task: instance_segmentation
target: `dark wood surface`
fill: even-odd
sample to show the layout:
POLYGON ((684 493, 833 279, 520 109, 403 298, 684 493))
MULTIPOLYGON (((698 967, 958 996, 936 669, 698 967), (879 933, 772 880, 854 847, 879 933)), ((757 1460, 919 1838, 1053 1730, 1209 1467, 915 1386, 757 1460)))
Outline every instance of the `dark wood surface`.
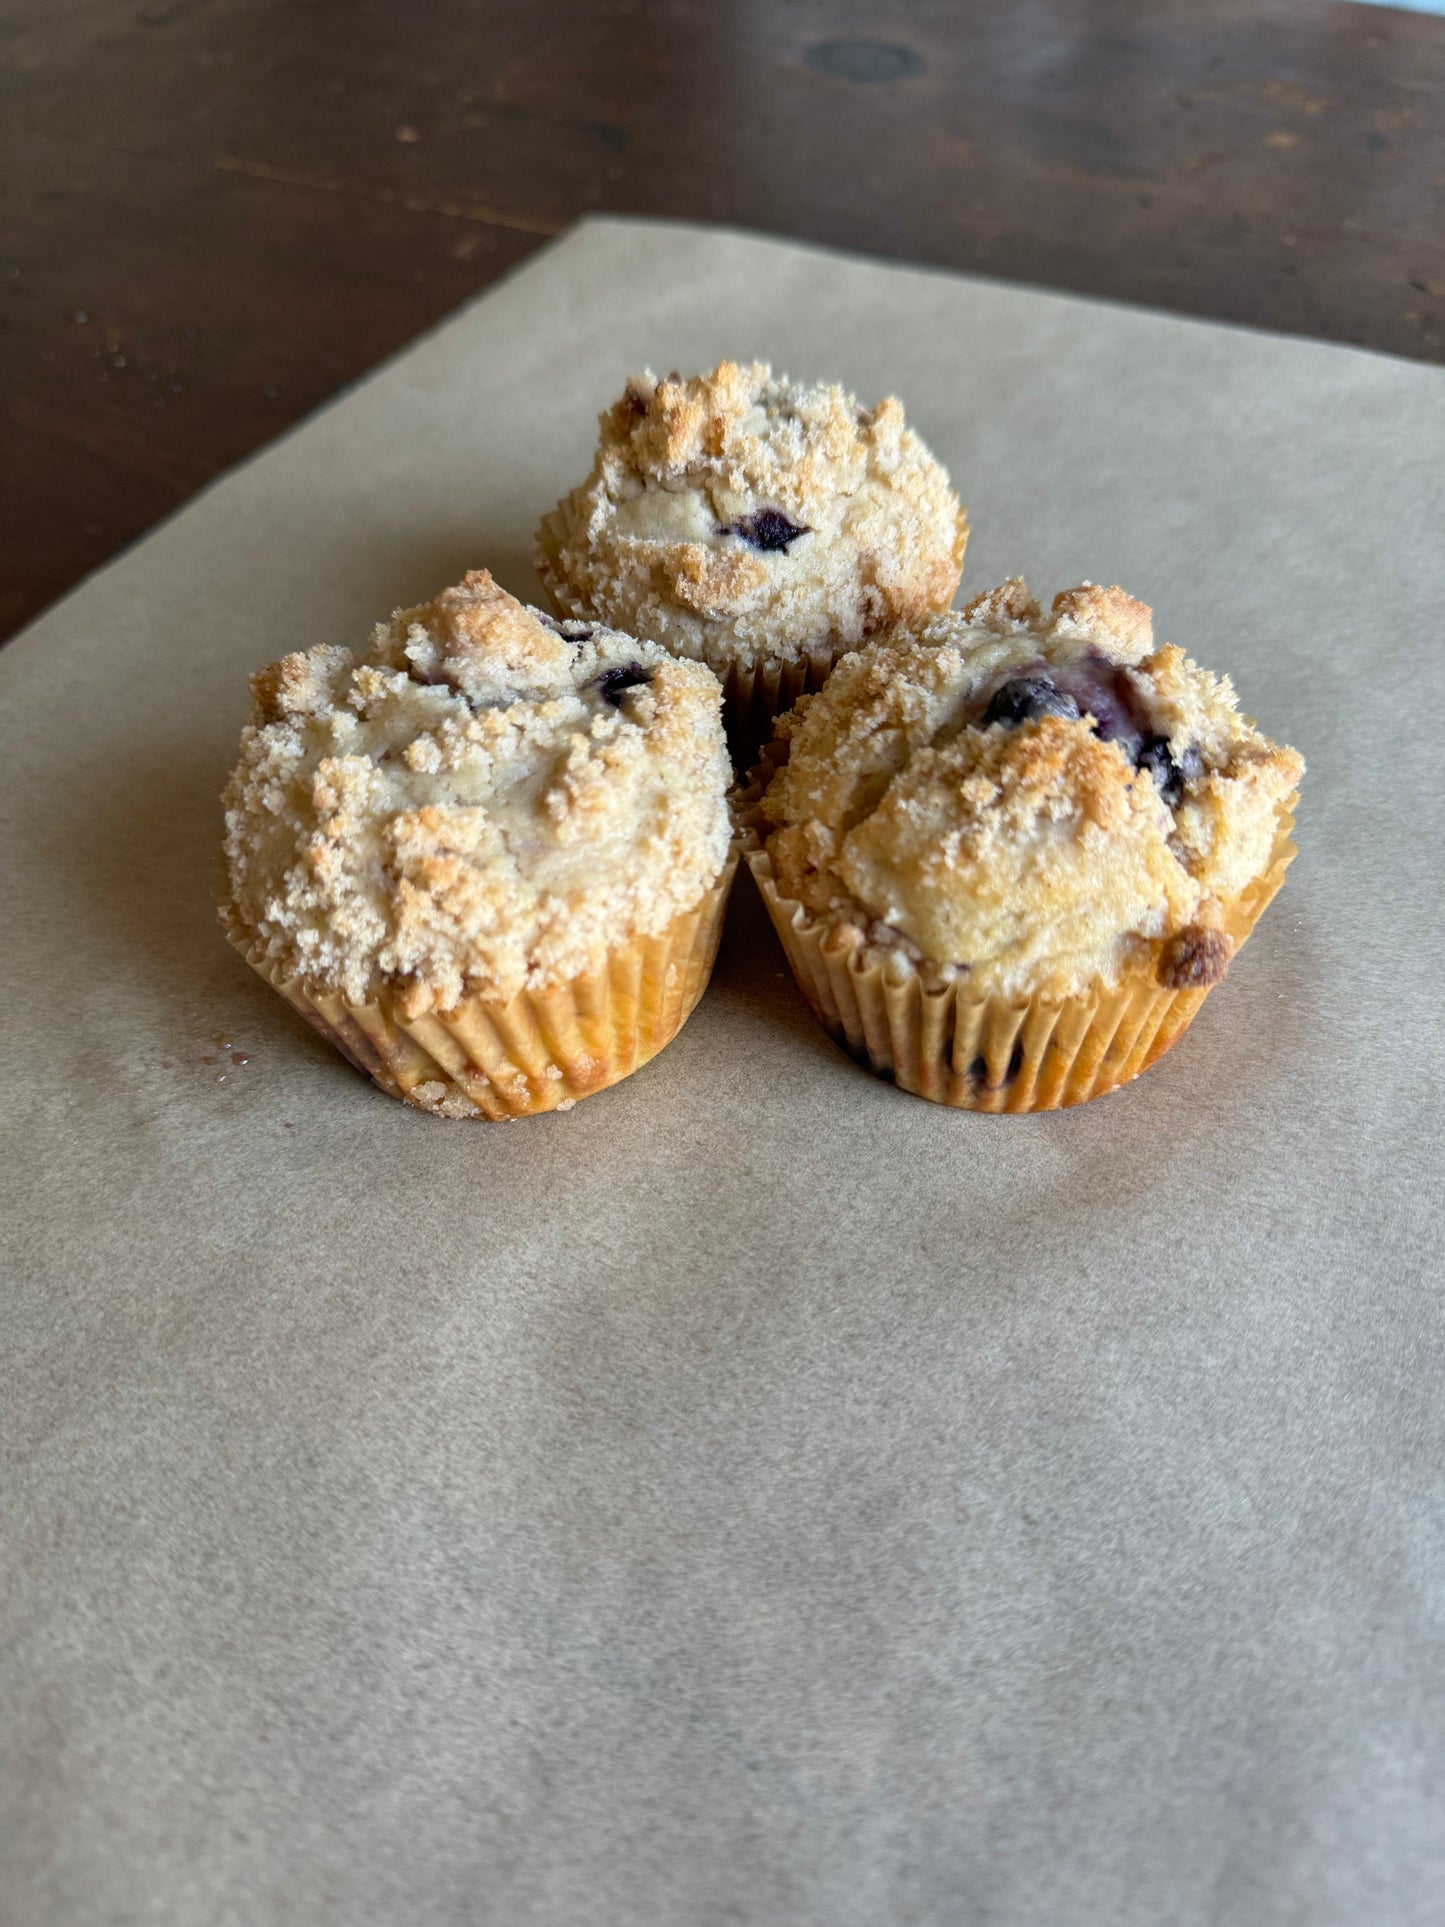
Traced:
POLYGON ((705 218, 1427 358, 1445 360, 1445 19, 1335 0, 614 0, 0 0, 0 390, 4 396, 0 634, 6 634, 194 491, 590 210, 705 218))

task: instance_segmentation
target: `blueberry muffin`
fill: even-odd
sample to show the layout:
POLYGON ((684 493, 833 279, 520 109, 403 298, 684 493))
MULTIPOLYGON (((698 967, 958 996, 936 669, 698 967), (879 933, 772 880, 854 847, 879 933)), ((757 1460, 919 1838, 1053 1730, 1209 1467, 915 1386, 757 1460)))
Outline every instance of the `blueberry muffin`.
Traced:
POLYGON ((288 656, 252 677, 254 716, 224 800, 230 893, 221 918, 248 962, 388 1093, 443 1117, 506 1117, 563 1107, 626 1076, 672 1039, 707 984, 735 862, 718 682, 706 669, 606 627, 554 620, 522 605, 482 572, 378 626, 364 654, 327 644, 288 656))
POLYGON ((778 710, 821 683, 837 658, 883 629, 947 608, 959 582, 968 523, 943 469, 904 422, 902 406, 890 397, 868 411, 838 386, 797 384, 761 365, 723 363, 708 376, 636 377, 601 422, 601 440, 591 475, 545 519, 538 535, 537 568, 558 609, 569 615, 610 622, 711 667, 725 683, 728 732, 744 768, 778 710))
POLYGON ((1196 667, 1177 646, 1154 647, 1150 609, 1118 589, 1086 585, 1057 596, 1047 617, 1017 579, 911 633, 878 640, 842 661, 826 686, 783 718, 765 789, 751 794, 749 859, 800 983, 825 1025, 857 1056, 910 1091, 968 1109, 1026 1111, 1079 1103, 1135 1076, 1176 1041, 1276 890, 1293 849, 1287 837, 1303 762, 1240 716, 1230 684, 1196 667))

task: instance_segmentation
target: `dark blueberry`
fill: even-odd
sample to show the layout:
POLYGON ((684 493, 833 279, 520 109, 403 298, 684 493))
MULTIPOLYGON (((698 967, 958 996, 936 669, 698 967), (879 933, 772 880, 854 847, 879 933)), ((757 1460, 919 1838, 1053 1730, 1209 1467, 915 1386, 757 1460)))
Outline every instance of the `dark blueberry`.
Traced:
POLYGON ((1138 746, 1147 732, 1138 709, 1138 697, 1126 672, 1093 649, 1086 656, 1055 667, 1052 673, 1057 684, 1075 697, 1081 713, 1092 716, 1095 732, 1102 740, 1117 742, 1131 761, 1137 757, 1138 746))
POLYGON ((606 669, 592 685, 608 703, 615 707, 619 706, 624 695, 631 689, 651 683, 653 673, 636 662, 606 669))
POLYGON ((1046 716, 1077 720, 1081 712, 1074 698, 1059 691, 1045 675, 1015 678, 1003 684, 994 694, 981 718, 980 727, 986 728, 996 723, 1012 725, 1046 716))
POLYGON ((1136 756, 1136 767, 1152 775, 1166 804, 1173 808, 1180 802, 1186 780, 1200 773, 1203 764, 1196 746, 1191 745, 1184 755, 1182 763, 1176 762, 1172 756, 1167 738, 1156 734, 1145 738, 1136 756))
POLYGON ((720 533, 737 535, 762 552, 786 552, 792 542, 810 530, 806 525, 798 525, 780 511, 766 507, 721 529, 720 533))

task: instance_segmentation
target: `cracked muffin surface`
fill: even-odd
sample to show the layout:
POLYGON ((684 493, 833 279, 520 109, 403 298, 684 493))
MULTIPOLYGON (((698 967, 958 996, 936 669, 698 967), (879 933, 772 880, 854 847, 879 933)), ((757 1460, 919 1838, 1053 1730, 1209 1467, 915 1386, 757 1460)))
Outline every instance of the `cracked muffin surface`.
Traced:
POLYGON ((884 628, 948 607, 961 574, 968 522, 943 469, 905 422, 901 405, 891 397, 866 410, 840 387, 775 378, 767 365, 723 363, 707 376, 637 376, 601 421, 601 438, 591 475, 546 518, 538 535, 537 570, 559 608, 572 615, 600 618, 709 665, 720 675, 772 661, 848 651, 884 628))
POLYGON ((718 683, 706 669, 602 625, 555 621, 509 596, 484 571, 377 626, 364 653, 325 644, 268 666, 251 678, 254 710, 224 801, 230 906, 271 965, 359 1004, 387 986, 408 1014, 449 1008, 475 989, 500 998, 569 979, 596 964, 616 942, 659 933, 700 899, 725 866, 731 835, 718 683))
POLYGON ((1018 579, 910 632, 878 640, 841 662, 821 692, 803 699, 779 727, 791 750, 761 802, 765 844, 781 893, 886 959, 968 983, 970 994, 1059 1000, 1117 984, 1128 970, 1150 971, 1165 988, 1203 987, 1218 981, 1229 965, 1226 908, 1268 869, 1304 764, 1296 752, 1270 742, 1238 710, 1231 684, 1195 666, 1177 646, 1154 647, 1150 609, 1121 590, 1087 584, 1059 595, 1046 615, 1018 579))

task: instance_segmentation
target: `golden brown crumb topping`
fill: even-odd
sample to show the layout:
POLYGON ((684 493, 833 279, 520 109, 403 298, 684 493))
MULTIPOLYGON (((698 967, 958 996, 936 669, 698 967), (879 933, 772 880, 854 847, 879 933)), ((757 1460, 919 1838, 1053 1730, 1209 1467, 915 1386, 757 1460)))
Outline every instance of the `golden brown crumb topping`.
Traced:
POLYGON ((718 668, 852 647, 883 628, 948 606, 961 572, 968 523, 944 471, 905 423, 900 403, 890 397, 868 411, 838 386, 797 384, 757 363, 744 368, 726 361, 707 376, 634 377, 622 398, 601 418, 601 440, 592 473, 544 523, 538 539, 538 572, 559 606, 574 615, 599 617, 718 668))
POLYGON ((730 836, 719 685, 710 672, 608 628, 552 621, 503 592, 486 572, 473 572, 459 585, 377 627, 365 656, 327 644, 261 669, 252 680, 254 711, 225 800, 231 907, 272 962, 312 985, 363 1003, 384 983, 403 990, 410 1013, 451 1006, 471 989, 502 997, 572 977, 628 937, 656 933, 699 898, 723 866, 730 836))
POLYGON ((1239 711, 1230 684, 1198 668, 1175 646, 1154 647, 1149 608, 1118 589, 1086 584, 1057 597, 1047 617, 1017 579, 911 632, 879 640, 842 661, 820 694, 804 698, 780 727, 792 750, 764 798, 768 848, 781 892, 839 924, 857 925, 988 992, 1065 998, 1146 964, 1174 986, 1217 981, 1229 961, 1221 909, 1269 866, 1282 814, 1304 771, 1297 752, 1268 742, 1239 711))

